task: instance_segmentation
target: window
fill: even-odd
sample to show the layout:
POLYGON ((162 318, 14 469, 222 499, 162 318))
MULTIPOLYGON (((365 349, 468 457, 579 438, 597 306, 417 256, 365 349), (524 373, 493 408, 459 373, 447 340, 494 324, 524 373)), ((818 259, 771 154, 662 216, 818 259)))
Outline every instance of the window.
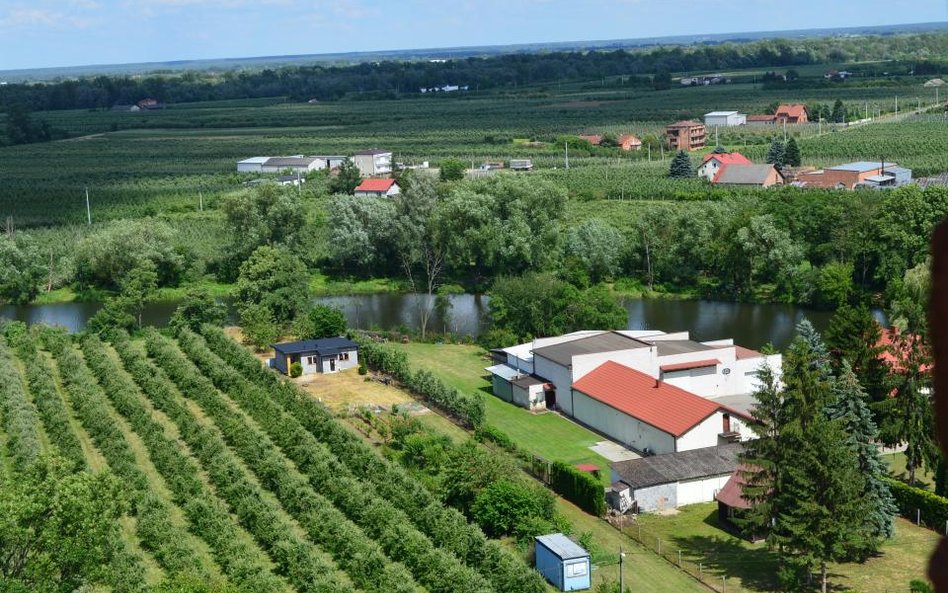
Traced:
POLYGON ((340 354, 339 359, 344 361, 348 361, 350 358, 350 353, 348 352, 344 352, 340 354))
POLYGON ((567 578, 579 577, 586 576, 587 572, 587 562, 585 561, 571 563, 566 565, 566 574, 567 578))
POLYGON ((308 356, 307 358, 306 356, 306 361, 307 365, 317 365, 319 361, 317 356, 308 356))

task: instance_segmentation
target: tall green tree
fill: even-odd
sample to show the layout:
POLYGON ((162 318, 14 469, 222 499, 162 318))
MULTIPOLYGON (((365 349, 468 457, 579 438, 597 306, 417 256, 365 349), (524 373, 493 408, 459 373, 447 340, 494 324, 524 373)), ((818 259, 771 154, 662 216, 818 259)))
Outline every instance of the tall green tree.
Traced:
POLYGON ((288 251, 264 245, 257 248, 241 266, 237 282, 235 303, 240 311, 253 304, 265 306, 269 311, 274 322, 281 327, 295 318, 308 299, 308 275, 301 261, 288 251))
POLYGON ((463 179, 466 167, 465 161, 455 158, 449 158, 441 161, 439 175, 441 181, 455 181, 463 179))
POLYGON ((347 322, 343 311, 337 307, 320 304, 316 304, 304 315, 299 318, 294 327, 294 332, 300 340, 327 338, 345 335, 347 327, 347 322))
POLYGON ((782 168, 786 164, 786 147, 783 141, 779 138, 774 138, 771 143, 766 159, 766 162, 774 165, 778 168, 782 168))
POLYGON ((169 322, 170 327, 177 329, 187 328, 193 331, 199 331, 202 325, 207 324, 218 326, 223 326, 227 320, 227 310, 224 304, 218 302, 208 289, 203 287, 194 287, 187 290, 182 301, 175 310, 169 322))
POLYGON ((280 336, 280 329, 273 317, 271 310, 266 306, 262 304, 249 303, 240 308, 239 315, 242 333, 246 341, 255 347, 258 351, 262 351, 277 340, 280 336))
POLYGON ((670 164, 669 177, 674 178, 689 178, 694 176, 694 170, 688 153, 683 150, 679 150, 673 158, 670 164))
MULTIPOLYGON (((841 419, 851 445, 855 448, 858 458, 858 469, 866 481, 863 496, 869 503, 869 512, 866 516, 867 530, 872 537, 866 540, 869 545, 882 538, 891 538, 894 532, 893 519, 898 512, 898 508, 885 481, 888 471, 888 465, 880 458, 877 444, 879 433, 868 404, 868 397, 847 359, 843 359, 834 388, 835 398, 827 408, 827 414, 830 419, 841 419)), ((875 551, 871 547, 867 552, 875 551)))
POLYGON ((837 99, 834 104, 832 109, 831 116, 832 121, 838 123, 845 123, 848 116, 847 109, 841 99, 837 99))
POLYGON ((796 167, 801 165, 801 154, 799 146, 795 138, 791 136, 788 140, 785 149, 784 160, 784 164, 796 167))
POLYGON ((890 390, 887 381, 888 372, 882 357, 884 346, 881 345, 882 329, 870 310, 866 305, 854 306, 845 305, 837 309, 830 321, 825 334, 826 343, 830 350, 834 368, 837 374, 841 372, 843 361, 847 361, 873 405, 887 398, 890 390))
POLYGON ((592 282, 597 283, 612 277, 618 272, 621 257, 624 251, 625 241, 620 231, 610 224, 598 218, 593 218, 571 228, 567 237, 566 246, 566 251, 568 255, 576 258, 580 263, 592 282))
POLYGON ((44 274, 44 270, 41 264, 42 258, 38 250, 29 236, 19 234, 14 236, 6 235, 0 236, 0 302, 6 302, 16 304, 24 304, 30 302, 37 296, 44 274))
POLYGON ((337 175, 330 179, 329 188, 332 193, 352 195, 354 191, 362 182, 362 177, 360 172, 354 161, 347 157, 339 167, 337 175))

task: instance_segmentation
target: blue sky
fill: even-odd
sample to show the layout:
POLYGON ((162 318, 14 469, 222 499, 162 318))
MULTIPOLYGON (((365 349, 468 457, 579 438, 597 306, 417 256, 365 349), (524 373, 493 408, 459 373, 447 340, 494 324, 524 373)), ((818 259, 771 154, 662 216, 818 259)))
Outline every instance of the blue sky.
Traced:
POLYGON ((215 58, 541 42, 870 25, 948 20, 948 0, 780 0, 732 0, 728 2, 693 0, 0 0, 0 70, 25 68, 215 58))

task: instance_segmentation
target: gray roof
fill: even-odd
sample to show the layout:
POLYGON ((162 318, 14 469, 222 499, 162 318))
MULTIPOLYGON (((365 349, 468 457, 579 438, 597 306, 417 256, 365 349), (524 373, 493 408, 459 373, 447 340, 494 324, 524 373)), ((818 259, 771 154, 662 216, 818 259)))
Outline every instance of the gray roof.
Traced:
POLYGON ((536 536, 535 539, 536 543, 545 547, 562 560, 566 560, 589 557, 590 553, 561 533, 548 534, 550 535, 536 536))
POLYGON ((390 151, 375 149, 372 150, 368 150, 357 152, 356 151, 355 155, 366 156, 371 156, 389 154, 392 152, 390 151))
POLYGON ((507 381, 511 381, 516 378, 521 374, 518 370, 511 367, 505 364, 498 364, 485 368, 485 370, 507 381))
POLYGON ((271 157, 263 165, 270 167, 284 167, 305 166, 309 166, 317 160, 315 157, 271 157))
POLYGON ((647 338, 643 338, 642 341, 655 345, 657 349, 658 356, 665 356, 697 352, 717 349, 714 347, 708 346, 692 340, 653 340, 651 341, 647 338))
POLYGON ((747 185, 758 185, 763 184, 774 169, 774 166, 769 164, 754 164, 750 165, 742 164, 728 164, 716 179, 716 183, 747 185))
POLYGON ((829 169, 862 173, 881 168, 885 165, 887 168, 896 166, 896 163, 885 163, 877 161, 859 161, 857 162, 849 163, 831 167, 829 169))
POLYGON ((615 332, 603 332, 603 333, 588 337, 534 349, 533 352, 535 356, 540 356, 563 366, 571 366, 573 356, 649 347, 649 345, 639 340, 634 339, 615 332))
POLYGON ((705 117, 714 116, 720 116, 739 115, 739 111, 714 111, 705 114, 705 117))
POLYGON ((275 351, 286 354, 315 353, 322 356, 337 354, 341 352, 356 350, 358 349, 358 344, 344 337, 329 338, 274 344, 273 347, 275 351))
POLYGON ((539 385, 546 383, 546 381, 540 379, 534 376, 530 375, 526 375, 515 379, 511 381, 512 384, 522 388, 529 388, 530 386, 539 385))
POLYGON ((732 473, 739 463, 738 456, 743 450, 743 443, 732 443, 724 445, 665 454, 618 462, 611 464, 611 468, 618 474, 620 480, 628 484, 633 490, 657 485, 732 473))

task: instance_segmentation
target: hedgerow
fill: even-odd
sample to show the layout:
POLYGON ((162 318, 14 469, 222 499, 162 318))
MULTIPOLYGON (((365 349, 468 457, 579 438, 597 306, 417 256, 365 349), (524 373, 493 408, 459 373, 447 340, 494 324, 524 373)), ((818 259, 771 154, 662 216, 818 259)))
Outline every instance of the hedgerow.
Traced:
POLYGON ((488 539, 478 527, 469 523, 461 513, 445 506, 435 496, 400 467, 383 458, 335 419, 327 409, 303 394, 291 384, 282 382, 277 374, 263 368, 254 356, 231 339, 219 328, 204 326, 202 330, 207 346, 245 378, 259 387, 258 399, 277 402, 295 421, 320 442, 324 443, 348 471, 368 481, 377 492, 406 513, 418 528, 438 546, 450 551, 489 578, 495 590, 506 593, 539 593, 545 590, 544 582, 538 573, 495 541, 488 539))
POLYGON ((243 436, 254 432, 254 428, 228 408, 217 392, 217 387, 225 392, 256 421, 265 434, 258 437, 258 443, 266 448, 278 446, 309 479, 310 484, 377 541, 391 558, 404 562, 420 584, 433 593, 490 591, 483 578, 448 552, 435 547, 429 539, 415 528, 405 513, 383 497, 376 495, 374 489, 360 481, 294 419, 266 397, 259 397, 259 391, 221 361, 204 346, 200 337, 187 330, 179 333, 179 345, 197 364, 204 376, 167 340, 152 332, 147 337, 149 352, 185 393, 194 398, 221 427, 227 426, 231 445, 238 447, 243 436))
POLYGON ((0 400, 0 413, 3 419, 4 429, 9 439, 8 445, 16 468, 21 470, 26 468, 36 460, 42 452, 42 447, 37 429, 38 425, 36 409, 28 397, 24 383, 13 356, 4 338, 0 337, 0 385, 2 389, 0 400))

